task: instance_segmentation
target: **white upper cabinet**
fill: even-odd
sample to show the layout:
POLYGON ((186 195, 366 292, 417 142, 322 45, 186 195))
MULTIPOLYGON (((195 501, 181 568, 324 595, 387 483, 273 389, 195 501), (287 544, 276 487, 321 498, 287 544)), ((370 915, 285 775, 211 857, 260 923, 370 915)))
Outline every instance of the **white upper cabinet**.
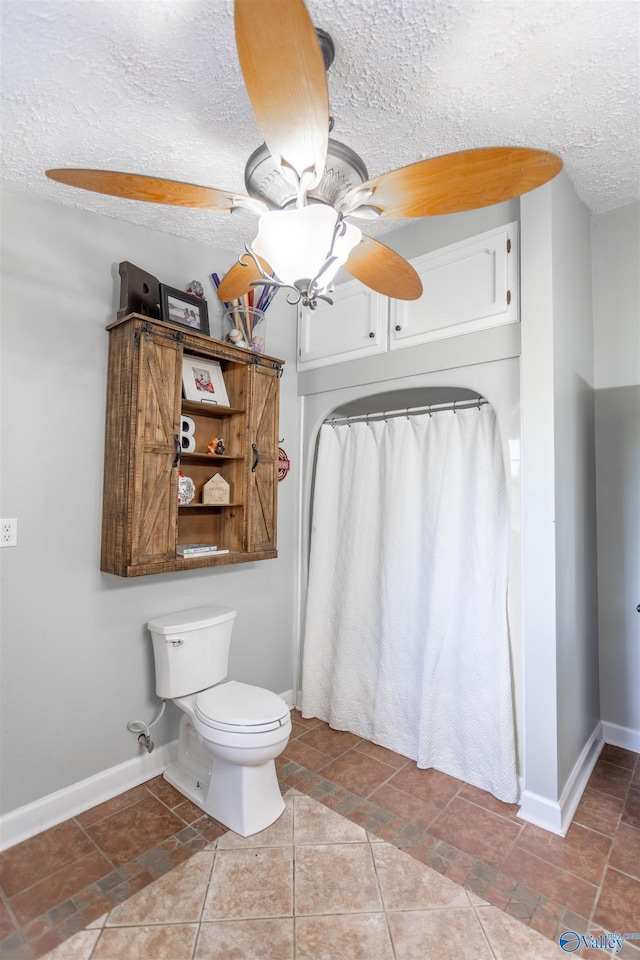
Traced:
POLYGON ((333 306, 320 300, 315 311, 300 306, 298 312, 298 370, 304 370, 387 351, 388 299, 363 286, 359 281, 354 280, 338 286, 332 295, 333 306))
POLYGON ((411 261, 423 282, 423 294, 417 301, 390 300, 390 349, 397 349, 432 340, 464 334, 496 325, 518 321, 518 282, 517 223, 513 223, 449 246, 411 261))
POLYGON ((511 223, 411 260, 423 283, 423 294, 417 301, 392 300, 374 292, 355 280, 339 285, 332 296, 334 306, 321 302, 315 311, 298 307, 298 357, 297 370, 301 371, 407 347, 433 340, 447 338, 517 321, 519 317, 518 274, 518 223, 511 223))

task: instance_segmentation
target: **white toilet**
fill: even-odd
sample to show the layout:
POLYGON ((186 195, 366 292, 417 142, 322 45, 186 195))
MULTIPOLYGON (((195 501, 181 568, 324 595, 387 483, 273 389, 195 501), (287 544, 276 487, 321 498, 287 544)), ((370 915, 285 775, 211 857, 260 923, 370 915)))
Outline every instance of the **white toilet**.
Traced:
POLYGON ((186 610, 157 618, 147 624, 153 639, 156 675, 156 692, 160 698, 172 700, 183 712, 180 725, 177 761, 169 766, 163 775, 168 781, 209 815, 242 836, 249 836, 264 829, 276 820, 285 809, 275 770, 275 758, 284 750, 291 733, 290 709, 282 698, 266 689, 234 681, 222 682, 227 674, 231 634, 236 611, 227 607, 210 605, 186 610))

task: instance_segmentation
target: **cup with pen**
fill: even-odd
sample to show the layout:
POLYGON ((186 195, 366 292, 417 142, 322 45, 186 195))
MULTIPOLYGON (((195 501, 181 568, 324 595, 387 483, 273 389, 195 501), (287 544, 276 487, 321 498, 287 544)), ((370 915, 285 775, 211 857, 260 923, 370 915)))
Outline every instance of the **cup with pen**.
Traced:
POLYGON ((238 301, 233 301, 229 307, 224 311, 223 322, 227 341, 237 346, 247 348, 259 353, 265 353, 265 329, 266 325, 264 312, 255 307, 242 303, 242 299, 238 301))
MULTIPOLYGON (((223 327, 222 336, 230 343, 261 353, 265 352, 265 332, 266 328, 265 313, 277 293, 278 287, 272 284, 265 283, 252 288, 246 295, 234 301, 224 302, 223 327)), ((214 273, 210 276, 217 290, 220 285, 220 278, 214 273)))

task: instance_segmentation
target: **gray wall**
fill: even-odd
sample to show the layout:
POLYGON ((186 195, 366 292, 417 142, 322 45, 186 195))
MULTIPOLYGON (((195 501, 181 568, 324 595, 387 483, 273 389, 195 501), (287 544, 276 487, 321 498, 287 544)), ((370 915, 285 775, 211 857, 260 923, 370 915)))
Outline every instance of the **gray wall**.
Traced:
POLYGON ((635 609, 640 600, 640 203, 634 203, 594 218, 593 222, 595 350, 595 404, 598 526, 598 586, 601 704, 602 720, 635 731, 636 744, 640 738, 640 617, 635 609))
MULTIPOLYGON (((18 517, 18 548, 2 549, 2 813, 10 811, 136 756, 140 748, 125 724, 131 719, 151 720, 157 708, 151 643, 144 625, 153 616, 214 600, 237 608, 229 676, 282 692, 292 689, 293 586, 296 563, 296 463, 279 489, 279 559, 222 568, 126 580, 99 572, 102 477, 108 337, 104 327, 115 318, 119 297, 118 261, 129 260, 182 290, 194 278, 203 282, 212 315, 212 335, 219 335, 219 311, 208 276, 211 270, 223 274, 235 259, 232 254, 93 214, 5 193, 2 208, 2 517, 18 517)), ((295 311, 279 297, 268 315, 267 350, 287 361, 282 386, 280 437, 293 447, 297 433, 295 354, 295 311)), ((177 712, 172 706, 153 733, 157 746, 175 739, 177 712)))

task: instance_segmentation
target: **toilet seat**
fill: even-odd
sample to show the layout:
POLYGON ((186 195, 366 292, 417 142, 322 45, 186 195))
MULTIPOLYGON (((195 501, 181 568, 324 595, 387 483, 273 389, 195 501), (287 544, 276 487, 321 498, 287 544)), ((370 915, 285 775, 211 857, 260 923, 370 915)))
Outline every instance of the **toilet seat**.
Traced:
POLYGON ((266 689, 234 681, 228 681, 197 694, 194 707, 195 716, 210 729, 234 733, 258 734, 278 729, 286 725, 290 717, 289 707, 280 696, 266 689))

